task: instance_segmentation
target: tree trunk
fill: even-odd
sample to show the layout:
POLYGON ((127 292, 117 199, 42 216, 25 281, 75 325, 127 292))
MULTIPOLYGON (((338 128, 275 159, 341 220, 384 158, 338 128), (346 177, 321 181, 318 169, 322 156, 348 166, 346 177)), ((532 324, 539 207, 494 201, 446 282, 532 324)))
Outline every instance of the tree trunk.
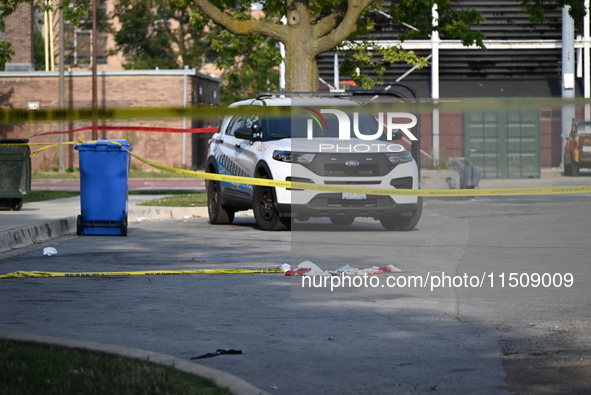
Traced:
POLYGON ((283 40, 285 47, 286 91, 297 92, 316 92, 318 89, 318 73, 316 57, 318 53, 315 47, 317 40, 314 35, 307 7, 303 2, 292 0, 288 0, 286 3, 287 10, 285 27, 288 31, 283 40))
POLYGON ((319 77, 316 56, 310 46, 310 41, 304 42, 297 40, 291 40, 286 45, 286 50, 285 65, 286 73, 285 77, 286 81, 286 91, 295 92, 314 92, 318 91, 318 81, 319 77))

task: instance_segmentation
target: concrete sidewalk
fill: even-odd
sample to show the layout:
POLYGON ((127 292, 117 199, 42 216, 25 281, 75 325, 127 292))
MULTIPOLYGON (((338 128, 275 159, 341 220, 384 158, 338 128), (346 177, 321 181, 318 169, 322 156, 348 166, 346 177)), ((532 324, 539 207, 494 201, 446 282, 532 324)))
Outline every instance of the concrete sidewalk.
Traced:
MULTIPOLYGON (((20 211, 0 210, 0 252, 6 251, 49 240, 53 238, 70 234, 76 235, 76 220, 80 212, 80 196, 76 197, 31 203, 25 203, 20 211)), ((169 195, 128 195, 128 220, 130 224, 145 220, 169 220, 208 217, 207 207, 194 207, 190 208, 137 206, 140 203, 160 199, 169 195)))

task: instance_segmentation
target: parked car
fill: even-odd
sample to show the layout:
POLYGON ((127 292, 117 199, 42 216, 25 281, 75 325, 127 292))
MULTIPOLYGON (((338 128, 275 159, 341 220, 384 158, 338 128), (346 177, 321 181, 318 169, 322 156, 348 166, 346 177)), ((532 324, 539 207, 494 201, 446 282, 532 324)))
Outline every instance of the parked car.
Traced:
POLYGON ((584 168, 591 169, 591 121, 587 120, 573 120, 572 128, 570 133, 567 137, 567 141, 565 146, 564 159, 564 171, 565 175, 574 176, 579 176, 579 169, 584 168))
MULTIPOLYGON (((266 95, 232 104, 232 108, 253 109, 252 113, 241 111, 239 115, 227 116, 222 122, 218 132, 209 141, 206 171, 220 174, 341 186, 357 186, 381 188, 417 189, 419 185, 417 165, 409 152, 401 145, 390 142, 380 128, 394 123, 379 122, 373 115, 362 111, 360 104, 350 99, 330 97, 289 97, 278 95, 266 95), (263 110, 272 106, 289 107, 288 115, 272 116, 263 110), (342 110, 322 110, 328 108, 341 108, 342 110)), ((209 219, 212 224, 230 224, 236 211, 252 209, 258 226, 264 230, 290 229, 294 220, 305 221, 313 217, 329 218, 336 225, 350 225, 358 217, 369 217, 379 221, 387 230, 411 230, 416 226, 421 216, 423 202, 420 196, 384 196, 355 193, 302 190, 214 181, 207 181, 209 219)), ((398 129, 390 137, 394 139, 403 137, 398 129)))

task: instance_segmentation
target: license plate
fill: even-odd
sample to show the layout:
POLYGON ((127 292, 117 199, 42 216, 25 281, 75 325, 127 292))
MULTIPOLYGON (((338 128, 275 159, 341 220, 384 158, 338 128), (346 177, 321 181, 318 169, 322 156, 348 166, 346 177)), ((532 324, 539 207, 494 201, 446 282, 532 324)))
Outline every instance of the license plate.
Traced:
POLYGON ((345 200, 362 200, 366 199, 366 194, 353 193, 349 193, 343 192, 342 195, 342 199, 345 200))
POLYGON ((583 152, 591 152, 591 146, 583 146, 582 149, 583 152))

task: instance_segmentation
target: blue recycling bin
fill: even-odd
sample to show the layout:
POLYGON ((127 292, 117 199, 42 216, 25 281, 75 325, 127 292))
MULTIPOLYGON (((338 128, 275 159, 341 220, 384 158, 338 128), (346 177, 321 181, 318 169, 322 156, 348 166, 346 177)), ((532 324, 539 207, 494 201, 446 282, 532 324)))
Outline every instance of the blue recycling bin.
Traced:
POLYGON ((132 151, 132 148, 125 139, 114 139, 112 140, 101 140, 87 141, 82 144, 77 144, 76 148, 79 152, 81 213, 77 219, 77 235, 112 235, 127 236, 127 218, 128 178, 130 166, 130 156, 128 151, 132 151))

